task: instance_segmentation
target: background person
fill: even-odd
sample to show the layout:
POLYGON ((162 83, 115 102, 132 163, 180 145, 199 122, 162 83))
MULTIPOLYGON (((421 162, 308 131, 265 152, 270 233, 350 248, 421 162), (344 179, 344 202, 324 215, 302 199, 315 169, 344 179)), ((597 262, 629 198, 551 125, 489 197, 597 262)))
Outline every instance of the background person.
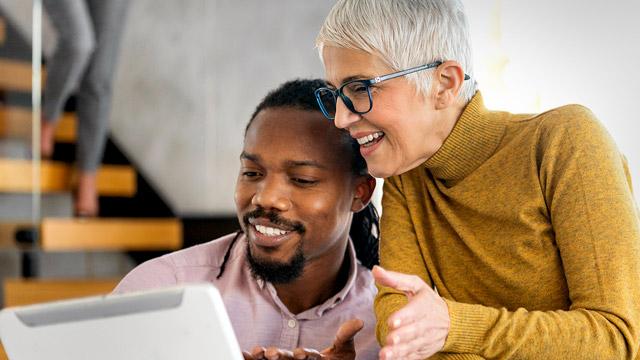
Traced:
POLYGON ((78 115, 76 158, 78 170, 77 188, 75 192, 74 212, 80 216, 96 216, 98 212, 98 201, 96 173, 102 159, 108 133, 108 125, 112 94, 112 85, 120 41, 125 22, 128 0, 44 0, 43 4, 56 31, 58 40, 54 54, 47 62, 47 79, 44 90, 43 113, 41 124, 41 155, 45 158, 52 157, 56 124, 60 117, 65 104, 71 93, 75 91, 77 101, 76 106, 78 115))
POLYGON ((533 116, 486 110, 473 78, 467 22, 461 2, 456 0, 338 0, 316 38, 330 87, 317 93, 324 102, 334 101, 336 110, 324 108, 324 113, 359 142, 371 175, 385 178, 381 232, 381 265, 392 272, 375 267, 374 275, 381 288, 375 302, 378 338, 383 347, 380 358, 424 359, 440 351, 439 356, 462 359, 493 358, 541 359, 636 358, 640 335, 640 228, 626 163, 610 136, 589 110, 574 104, 533 116))

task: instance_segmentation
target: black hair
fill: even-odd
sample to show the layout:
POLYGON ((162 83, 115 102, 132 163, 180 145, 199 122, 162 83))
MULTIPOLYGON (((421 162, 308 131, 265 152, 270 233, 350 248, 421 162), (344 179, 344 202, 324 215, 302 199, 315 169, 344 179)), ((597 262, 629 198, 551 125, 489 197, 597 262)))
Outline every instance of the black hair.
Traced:
MULTIPOLYGON (((284 107, 321 112, 314 93, 317 88, 328 86, 322 79, 297 79, 284 83, 274 90, 268 93, 255 109, 245 129, 245 135, 258 113, 264 109, 284 107)), ((379 263, 379 216, 373 204, 369 203, 367 207, 353 216, 349 234, 352 240, 358 260, 366 267, 370 269, 379 263)), ((343 139, 349 146, 343 147, 349 149, 351 153, 351 166, 354 175, 364 176, 368 174, 366 162, 360 153, 358 143, 346 131, 342 131, 343 139)), ((217 278, 221 277, 232 247, 242 232, 240 229, 229 246, 217 278)), ((329 110, 336 104, 325 103, 329 110)))

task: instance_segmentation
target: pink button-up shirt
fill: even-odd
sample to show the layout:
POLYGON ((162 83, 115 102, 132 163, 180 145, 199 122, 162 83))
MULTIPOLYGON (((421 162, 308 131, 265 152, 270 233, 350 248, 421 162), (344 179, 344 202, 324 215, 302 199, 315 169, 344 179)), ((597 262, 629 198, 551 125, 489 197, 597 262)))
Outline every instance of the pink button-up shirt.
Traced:
POLYGON ((355 337, 357 359, 377 359, 379 348, 375 336, 375 316, 373 312, 373 300, 376 294, 376 288, 370 271, 357 262, 352 244, 348 245, 347 255, 351 265, 347 282, 343 289, 323 303, 298 314, 292 314, 280 300, 273 285, 253 277, 246 262, 246 239, 242 234, 234 245, 221 278, 216 280, 226 252, 235 234, 231 234, 218 239, 182 250, 145 262, 127 274, 113 292, 122 293, 189 283, 210 283, 217 287, 221 294, 241 348, 250 351, 255 345, 270 346, 291 350, 297 347, 311 348, 321 350, 332 344, 339 326, 348 319, 358 318, 364 321, 364 327, 355 337))

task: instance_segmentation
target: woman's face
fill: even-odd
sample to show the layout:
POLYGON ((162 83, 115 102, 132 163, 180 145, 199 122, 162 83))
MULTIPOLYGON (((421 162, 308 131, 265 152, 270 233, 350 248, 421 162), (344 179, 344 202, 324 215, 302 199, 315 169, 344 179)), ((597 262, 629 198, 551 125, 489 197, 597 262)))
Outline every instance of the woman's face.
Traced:
MULTIPOLYGON (((435 153, 451 130, 445 123, 443 115, 435 108, 433 99, 429 96, 418 94, 415 86, 405 77, 399 77, 370 86, 374 105, 371 111, 363 115, 358 115, 349 111, 340 99, 336 105, 335 126, 346 129, 361 144, 360 150, 367 163, 370 174, 376 177, 387 177, 403 173, 420 165, 435 153), (368 135, 377 136, 374 140, 362 145, 368 135)), ((363 51, 331 46, 327 46, 322 50, 327 82, 335 89, 350 79, 369 79, 396 71, 385 64, 380 57, 363 51)))

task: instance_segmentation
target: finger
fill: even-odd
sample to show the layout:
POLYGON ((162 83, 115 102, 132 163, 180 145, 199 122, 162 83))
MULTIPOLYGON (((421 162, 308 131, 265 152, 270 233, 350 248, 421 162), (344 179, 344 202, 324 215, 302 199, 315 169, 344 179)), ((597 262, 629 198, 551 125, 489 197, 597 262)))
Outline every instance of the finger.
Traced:
POLYGON ((256 358, 248 352, 247 351, 243 351, 242 353, 244 360, 256 360, 256 358))
POLYGON ((392 271, 386 270, 379 266, 374 266, 372 273, 376 282, 380 285, 390 287, 403 292, 409 296, 413 296, 423 289, 428 287, 422 279, 415 275, 410 275, 392 271))
POLYGON ((389 332, 385 340, 385 345, 391 346, 396 345, 402 343, 411 341, 421 336, 424 336, 425 330, 421 327, 419 322, 415 322, 411 324, 406 324, 400 327, 389 332))
POLYGON ((286 350, 282 350, 275 347, 268 347, 264 353, 264 357, 268 360, 294 360, 292 352, 286 350))
POLYGON ((410 360, 414 359, 416 360, 428 358, 442 349, 439 339, 430 338, 428 334, 423 337, 418 338, 410 341, 391 346, 385 346, 382 351, 389 351, 393 354, 392 359, 406 359, 410 360))
POLYGON ((323 355, 319 352, 317 350, 311 349, 302 348, 298 348, 293 351, 293 355, 294 359, 299 360, 316 360, 323 359, 323 355))
POLYGON ((355 335, 363 328, 364 324, 363 320, 357 319, 350 319, 341 325, 337 332, 336 337, 334 344, 334 349, 339 350, 345 347, 353 348, 354 344, 353 343, 355 335))
POLYGON ((425 323, 429 321, 433 321, 439 323, 441 319, 448 317, 448 311, 439 304, 444 302, 434 291, 427 287, 418 294, 410 299, 406 305, 388 317, 387 322, 389 329, 393 330, 398 329, 403 326, 415 323, 425 323))
POLYGON ((260 346, 256 346, 251 350, 251 354, 256 360, 264 359, 265 348, 260 346))

